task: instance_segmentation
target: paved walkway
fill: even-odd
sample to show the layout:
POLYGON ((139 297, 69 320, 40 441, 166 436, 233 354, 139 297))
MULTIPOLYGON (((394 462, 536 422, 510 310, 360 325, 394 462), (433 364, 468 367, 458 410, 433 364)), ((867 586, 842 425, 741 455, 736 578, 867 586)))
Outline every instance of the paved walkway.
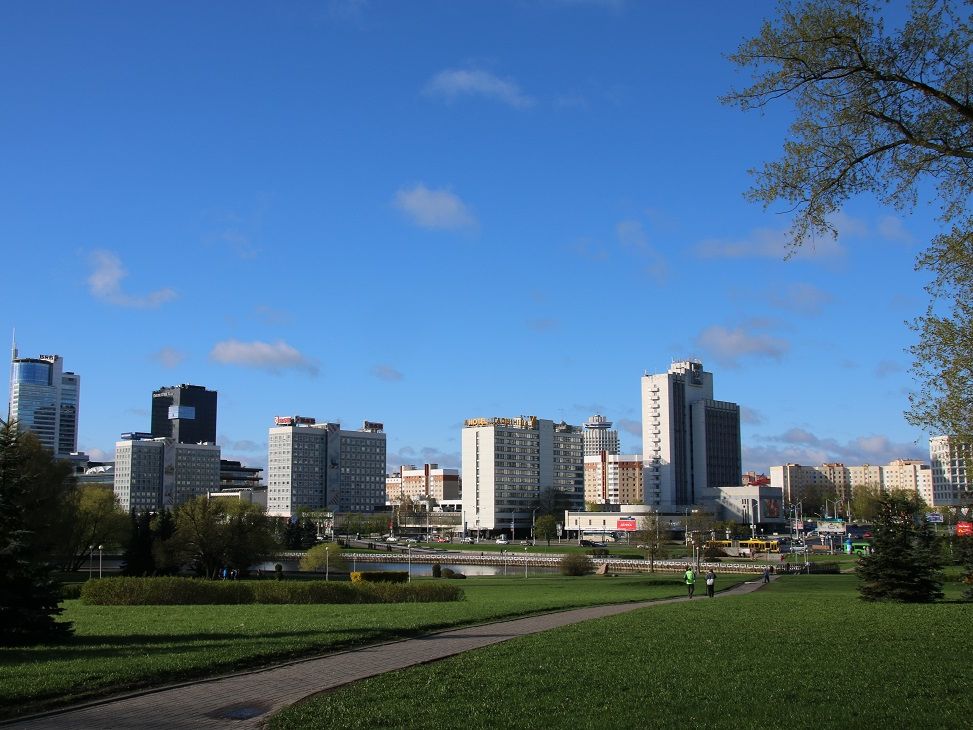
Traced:
MULTIPOLYGON (((444 631, 416 638, 401 640, 294 662, 265 669, 161 688, 97 702, 12 723, 9 727, 23 728, 115 730, 259 728, 275 712, 311 695, 372 676, 439 659, 522 636, 580 622, 619 614, 643 608, 687 601, 685 597, 662 600, 582 608, 444 631)), ((760 580, 755 580, 717 594, 718 598, 748 593, 760 587, 760 580)), ((702 597, 698 592, 695 600, 705 600, 705 586, 701 586, 702 597)))

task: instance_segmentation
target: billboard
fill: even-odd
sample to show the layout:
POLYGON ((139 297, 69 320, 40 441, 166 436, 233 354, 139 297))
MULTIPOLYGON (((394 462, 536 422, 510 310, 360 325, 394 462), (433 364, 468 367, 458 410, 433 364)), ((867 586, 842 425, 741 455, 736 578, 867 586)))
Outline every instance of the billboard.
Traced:
POLYGON ((616 530, 623 531, 635 531, 637 528, 637 522, 635 519, 627 518, 619 518, 616 523, 616 530))
POLYGON ((776 498, 761 498, 761 520, 770 519, 777 519, 781 517, 781 500, 776 498))
POLYGON ((956 530, 956 536, 968 536, 973 537, 973 522, 965 521, 961 521, 957 523, 956 530))
POLYGON ((819 533, 823 533, 844 534, 846 531, 846 526, 844 522, 839 520, 835 521, 827 520, 818 520, 816 524, 816 531, 819 533))
POLYGON ((943 523, 944 521, 943 515, 938 513, 926 513, 926 521, 930 523, 943 523))

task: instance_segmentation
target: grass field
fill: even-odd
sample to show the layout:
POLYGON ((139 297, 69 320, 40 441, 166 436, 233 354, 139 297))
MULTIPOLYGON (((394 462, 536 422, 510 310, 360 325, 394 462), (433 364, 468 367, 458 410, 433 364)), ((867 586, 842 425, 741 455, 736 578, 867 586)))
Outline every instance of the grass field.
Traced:
MULTIPOLYGON (((461 583, 467 599, 459 603, 370 605, 119 606, 86 606, 77 601, 66 601, 64 619, 74 621, 77 637, 62 645, 20 649, 0 648, 0 717, 10 717, 45 707, 132 688, 228 671, 452 626, 562 608, 658 598, 682 594, 683 588, 676 577, 639 575, 614 578, 591 576, 583 578, 544 577, 467 579, 461 583)), ((728 587, 732 581, 726 577, 720 587, 728 587)))
MULTIPOLYGON (((869 604, 858 600, 854 576, 790 576, 750 596, 655 607, 519 639, 428 665, 371 679, 296 705, 272 719, 273 730, 304 728, 447 727, 484 728, 537 726, 583 728, 643 727, 772 728, 836 728, 970 727, 973 714, 973 664, 970 660, 973 638, 967 628, 973 618, 973 604, 948 601, 931 605, 869 604)), ((947 585, 947 599, 959 597, 959 585, 947 585)))

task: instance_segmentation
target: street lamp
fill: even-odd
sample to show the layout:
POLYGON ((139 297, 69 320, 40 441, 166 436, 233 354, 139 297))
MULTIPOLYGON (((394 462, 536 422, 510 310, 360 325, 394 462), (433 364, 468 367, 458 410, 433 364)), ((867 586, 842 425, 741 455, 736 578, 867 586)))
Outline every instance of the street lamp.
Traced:
POLYGON ((411 551, 412 547, 411 544, 407 547, 408 555, 408 582, 412 583, 411 582, 411 551))
POLYGON ((330 580, 329 579, 329 558, 330 550, 329 546, 325 546, 326 554, 326 581, 330 580))
POLYGON ((536 513, 539 508, 534 508, 532 512, 531 535, 531 541, 532 546, 535 542, 535 535, 536 513))
POLYGON ((524 551, 524 576, 526 580, 528 576, 527 548, 525 546, 524 551))
POLYGON ((89 581, 92 577, 93 565, 93 557, 94 545, 89 545, 89 557, 88 561, 89 565, 89 581))
POLYGON ((98 545, 99 555, 99 579, 103 578, 102 577, 102 566, 103 550, 104 546, 101 544, 98 545))

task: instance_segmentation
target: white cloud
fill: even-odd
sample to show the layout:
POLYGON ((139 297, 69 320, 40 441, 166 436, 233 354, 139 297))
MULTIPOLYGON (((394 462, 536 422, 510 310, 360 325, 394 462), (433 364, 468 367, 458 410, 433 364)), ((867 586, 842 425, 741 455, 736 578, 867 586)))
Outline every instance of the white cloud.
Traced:
POLYGON ((646 261, 645 272, 659 283, 663 283, 668 275, 668 264, 664 256, 651 245, 647 234, 641 222, 634 220, 623 220, 616 225, 616 235, 622 247, 646 261))
POLYGON ((371 370, 371 374, 380 379, 392 382, 401 381, 404 377, 402 373, 390 365, 386 364, 377 364, 371 370))
POLYGON ((779 361, 789 349, 789 343, 785 340, 741 326, 731 329, 715 324, 703 330, 696 338, 696 344, 712 356, 721 364, 727 367, 737 367, 741 357, 764 357, 779 361))
POLYGON ((743 447, 743 470, 768 471, 770 466, 792 463, 814 466, 826 463, 843 463, 850 466, 863 464, 884 465, 898 458, 928 459, 928 452, 915 443, 892 442, 888 437, 880 435, 859 436, 843 443, 831 438, 822 438, 803 428, 795 427, 777 435, 757 437, 756 442, 743 447))
POLYGON ((177 296, 176 292, 169 288, 163 288, 138 297, 127 293, 122 289, 122 281, 128 274, 117 255, 107 250, 99 250, 91 253, 90 260, 93 270, 87 280, 90 293, 95 297, 113 305, 132 308, 155 308, 177 296))
POLYGON ((477 222, 467 205, 454 193, 444 189, 436 190, 430 189, 420 182, 410 188, 403 188, 397 191, 393 200, 393 205, 412 219, 415 224, 424 228, 450 230, 476 227, 477 222))
POLYGON ((216 362, 258 369, 273 373, 289 369, 303 371, 314 377, 318 374, 318 368, 313 361, 301 354, 298 350, 284 342, 268 343, 259 341, 245 342, 232 339, 216 343, 210 354, 210 358, 216 362))
POLYGON ((757 410, 744 406, 740 406, 741 420, 744 423, 754 425, 758 425, 763 422, 763 416, 757 410))
POLYGON ((619 427, 626 432, 638 436, 642 436, 642 429, 641 422, 631 419, 623 419, 625 418, 619 420, 619 427))
POLYGON ((515 82, 500 78, 486 71, 475 69, 447 69, 436 74, 424 87, 423 93, 429 96, 442 98, 451 103, 460 97, 480 97, 501 102, 515 108, 525 108, 534 105, 534 100, 523 92, 515 82))
POLYGON ((265 452, 267 448, 267 443, 259 443, 248 439, 238 440, 234 440, 224 434, 219 434, 217 440, 217 442, 224 451, 253 452, 265 452))
POLYGON ((903 372, 905 369, 900 363, 889 360, 881 360, 876 366, 874 372, 877 378, 883 378, 893 374, 903 372))
POLYGON ((741 239, 706 239, 695 246, 696 256, 703 258, 768 258, 783 259, 789 256, 798 260, 831 260, 843 257, 846 252, 842 242, 850 238, 859 237, 868 234, 868 227, 860 220, 839 212, 829 218, 829 223, 837 230, 837 238, 827 234, 810 238, 795 248, 789 245, 788 229, 763 227, 752 230, 747 236, 741 239))
POLYGON ((770 300, 779 307, 808 315, 817 315, 824 306, 832 301, 832 295, 808 283, 794 283, 775 290, 770 300))
POLYGON ((156 352, 150 356, 152 360, 167 368, 175 368, 185 360, 185 354, 173 348, 167 346, 156 352))
POLYGON ((905 228, 901 219, 897 216, 889 215, 880 219, 878 226, 878 231, 880 235, 886 239, 906 244, 910 244, 915 241, 915 237, 905 228))

